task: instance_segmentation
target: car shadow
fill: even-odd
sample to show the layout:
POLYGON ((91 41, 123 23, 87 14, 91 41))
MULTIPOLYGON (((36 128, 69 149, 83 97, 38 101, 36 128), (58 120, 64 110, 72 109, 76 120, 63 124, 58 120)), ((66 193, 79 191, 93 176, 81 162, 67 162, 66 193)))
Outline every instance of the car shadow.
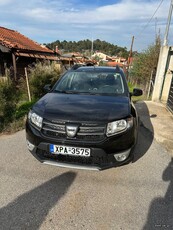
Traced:
POLYGON ((72 172, 68 172, 55 177, 30 191, 25 193, 17 198, 6 206, 0 209, 0 229, 14 229, 18 230, 23 229, 30 229, 34 230, 38 229, 44 220, 47 215, 49 211, 66 193, 76 177, 76 173, 72 172))
POLYGON ((138 138, 137 143, 133 151, 134 155, 133 163, 137 161, 142 157, 143 157, 150 147, 153 141, 154 137, 154 130, 151 121, 151 119, 153 119, 157 116, 156 114, 152 114, 150 115, 148 108, 145 102, 139 102, 135 104, 135 106, 139 116, 139 127, 138 138))
POLYGON ((167 191, 164 197, 158 197, 153 200, 151 204, 149 209, 147 221, 143 229, 144 230, 164 229, 168 229, 169 230, 173 229, 173 159, 172 157, 171 161, 167 167, 164 171, 162 177, 163 181, 170 181, 167 191))

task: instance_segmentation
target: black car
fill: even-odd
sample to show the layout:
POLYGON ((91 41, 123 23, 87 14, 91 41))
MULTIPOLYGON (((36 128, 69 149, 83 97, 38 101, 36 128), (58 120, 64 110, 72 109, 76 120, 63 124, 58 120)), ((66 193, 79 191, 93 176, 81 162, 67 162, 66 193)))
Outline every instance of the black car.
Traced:
POLYGON ((132 161, 133 157, 133 148, 136 142, 138 126, 138 116, 135 108, 131 100, 131 95, 138 96, 142 95, 142 90, 134 88, 133 93, 129 93, 127 82, 123 71, 117 66, 116 68, 110 67, 98 67, 90 66, 75 68, 65 73, 57 82, 48 93, 39 100, 32 108, 28 115, 26 126, 26 136, 28 148, 33 155, 41 162, 47 164, 71 168, 90 169, 99 170, 122 165, 132 161))

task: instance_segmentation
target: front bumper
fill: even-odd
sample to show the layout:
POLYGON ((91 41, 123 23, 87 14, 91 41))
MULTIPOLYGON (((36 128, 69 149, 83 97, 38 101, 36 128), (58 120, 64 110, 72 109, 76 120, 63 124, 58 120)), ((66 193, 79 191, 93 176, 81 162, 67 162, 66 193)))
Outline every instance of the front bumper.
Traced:
POLYGON ((133 157, 132 149, 135 143, 136 139, 135 128, 133 128, 124 133, 119 135, 119 136, 107 138, 100 142, 84 143, 86 142, 76 142, 73 140, 65 140, 63 141, 47 138, 42 135, 40 131, 37 130, 33 127, 27 122, 26 125, 26 138, 29 144, 29 149, 33 156, 38 159, 41 163, 63 167, 81 169, 97 170, 101 170, 119 166, 126 164, 132 161, 133 157), (91 156, 89 157, 75 156, 55 154, 50 153, 49 148, 50 144, 61 145, 90 148, 91 150, 91 156), (117 161, 115 156, 125 154, 126 154, 127 158, 123 161, 117 161))
MULTIPOLYGON (((107 154, 104 150, 97 148, 91 148, 91 156, 89 157, 76 156, 55 154, 50 153, 49 148, 49 144, 47 143, 41 143, 37 146, 34 146, 32 150, 30 149, 29 149, 33 156, 42 163, 46 164, 51 165, 69 168, 81 169, 96 170, 100 170, 107 169, 113 167, 121 166, 121 165, 129 163, 132 159, 131 149, 129 149, 120 153, 116 153, 115 155, 127 154, 127 159, 121 162, 117 161, 116 160, 114 154, 107 154)), ((27 144, 31 146, 31 143, 27 144)))

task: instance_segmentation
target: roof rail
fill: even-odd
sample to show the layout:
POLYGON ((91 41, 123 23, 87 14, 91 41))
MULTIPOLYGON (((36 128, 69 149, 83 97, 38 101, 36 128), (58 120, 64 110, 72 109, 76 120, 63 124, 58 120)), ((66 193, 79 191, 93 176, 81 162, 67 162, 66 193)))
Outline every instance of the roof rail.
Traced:
POLYGON ((87 66, 93 66, 95 65, 91 62, 88 63, 78 64, 73 65, 70 70, 76 70, 80 67, 87 66))
POLYGON ((86 62, 86 66, 93 66, 95 65, 91 62, 88 62, 87 64, 86 62))
POLYGON ((83 65, 76 64, 72 66, 70 70, 76 70, 80 67, 83 66, 85 65, 83 65))

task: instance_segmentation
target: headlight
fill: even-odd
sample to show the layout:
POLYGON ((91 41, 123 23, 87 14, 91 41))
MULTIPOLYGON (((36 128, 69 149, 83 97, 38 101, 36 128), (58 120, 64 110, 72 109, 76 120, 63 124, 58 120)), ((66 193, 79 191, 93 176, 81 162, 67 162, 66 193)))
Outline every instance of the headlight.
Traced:
POLYGON ((111 136, 122 132, 133 126, 133 117, 130 117, 132 118, 128 118, 127 120, 124 119, 116 121, 110 123, 109 122, 107 126, 107 130, 106 134, 107 136, 111 136))
POLYGON ((42 124, 43 118, 36 114, 35 112, 31 111, 28 113, 28 118, 30 122, 34 124, 34 125, 40 129, 42 128, 42 124))

